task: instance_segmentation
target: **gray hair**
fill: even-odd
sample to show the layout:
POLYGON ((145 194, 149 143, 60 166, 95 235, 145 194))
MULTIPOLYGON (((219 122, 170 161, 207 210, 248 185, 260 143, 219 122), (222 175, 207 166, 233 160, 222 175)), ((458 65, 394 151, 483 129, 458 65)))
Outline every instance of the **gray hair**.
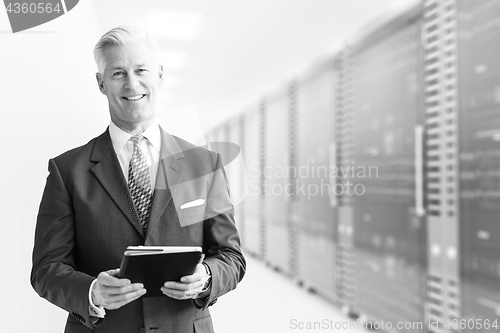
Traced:
POLYGON ((152 36, 137 27, 124 25, 114 28, 104 34, 99 40, 95 46, 93 52, 95 61, 97 65, 99 73, 103 73, 105 66, 104 50, 109 46, 114 46, 125 45, 139 41, 146 41, 148 45, 155 55, 156 59, 158 59, 159 49, 158 45, 152 36))

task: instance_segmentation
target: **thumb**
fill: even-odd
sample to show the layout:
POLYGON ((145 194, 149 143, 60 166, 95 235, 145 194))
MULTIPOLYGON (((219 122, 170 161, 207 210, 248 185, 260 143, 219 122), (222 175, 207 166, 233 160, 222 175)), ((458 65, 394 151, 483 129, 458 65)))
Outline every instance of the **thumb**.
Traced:
POLYGON ((118 269, 115 269, 106 271, 106 273, 110 275, 110 276, 117 277, 120 271, 119 267, 118 269))

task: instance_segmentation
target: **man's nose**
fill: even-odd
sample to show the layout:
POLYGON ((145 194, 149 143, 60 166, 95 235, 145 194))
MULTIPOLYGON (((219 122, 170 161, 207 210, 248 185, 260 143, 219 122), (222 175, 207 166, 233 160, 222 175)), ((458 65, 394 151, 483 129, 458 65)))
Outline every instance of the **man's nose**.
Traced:
POLYGON ((133 89, 139 85, 139 81, 135 74, 130 74, 129 76, 128 74, 127 80, 125 83, 125 88, 128 89, 133 89))

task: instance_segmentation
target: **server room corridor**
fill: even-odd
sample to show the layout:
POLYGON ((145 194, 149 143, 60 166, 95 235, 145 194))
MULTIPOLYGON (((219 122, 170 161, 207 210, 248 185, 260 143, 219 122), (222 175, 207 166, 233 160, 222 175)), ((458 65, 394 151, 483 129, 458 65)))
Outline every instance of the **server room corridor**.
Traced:
MULTIPOLYGON (((125 247, 148 244, 145 238, 129 238, 134 228, 126 214, 135 208, 117 210, 90 169, 76 173, 84 179, 85 191, 68 186, 64 229, 68 242, 36 239, 40 203, 48 176, 47 161, 69 150, 84 145, 110 127, 110 105, 96 81, 97 68, 92 51, 102 34, 117 26, 134 25, 150 33, 158 45, 154 58, 162 64, 161 80, 151 101, 143 90, 119 96, 132 103, 154 102, 156 122, 165 132, 199 146, 194 151, 219 153, 226 187, 220 185, 228 211, 210 209, 209 195, 201 194, 170 201, 169 229, 147 232, 145 236, 168 235, 176 239, 155 241, 155 246, 194 245, 175 237, 176 215, 190 221, 209 222, 196 241, 214 234, 237 245, 237 240, 210 224, 212 216, 234 210, 234 220, 247 264, 245 276, 235 290, 223 289, 213 306, 191 321, 178 320, 188 328, 173 333, 193 333, 212 322, 217 333, 347 332, 352 333, 500 333, 500 19, 500 0, 148 0, 56 0, 43 3, 4 1, 6 11, 0 10, 0 89, 3 93, 0 109, 4 126, 2 145, 2 230, 0 234, 4 311, 0 311, 1 332, 64 332, 66 325, 74 325, 78 332, 172 332, 141 319, 151 307, 132 302, 133 316, 136 324, 122 331, 91 326, 87 303, 89 288, 81 283, 67 284, 84 292, 63 295, 71 302, 52 303, 34 287, 32 269, 35 243, 68 249, 66 269, 91 281, 101 272, 120 267, 121 248, 109 246, 108 232, 125 247), (10 19, 16 15, 32 14, 55 3, 68 6, 44 24, 14 33, 10 19), (111 249, 116 252, 109 266, 90 269, 111 249), (98 212, 82 219, 73 206, 89 201, 81 210, 98 212), (85 232, 83 242, 70 232, 78 227, 85 232), (76 310, 88 317, 86 327, 80 325, 76 310), (86 258, 93 252, 90 266, 72 258, 86 258), (77 310, 65 305, 74 302, 81 305, 77 310)), ((224 246, 203 248, 210 258, 229 248, 224 246)), ((195 188, 209 187, 199 174, 187 172, 197 182, 195 188)), ((235 286, 236 279, 218 277, 218 285, 235 286)), ((198 225, 180 223, 186 235, 198 225)), ((63 218, 46 220, 52 229, 63 218)), ((139 67, 135 74, 152 72, 139 67)), ((61 272, 61 282, 69 276, 61 272)))

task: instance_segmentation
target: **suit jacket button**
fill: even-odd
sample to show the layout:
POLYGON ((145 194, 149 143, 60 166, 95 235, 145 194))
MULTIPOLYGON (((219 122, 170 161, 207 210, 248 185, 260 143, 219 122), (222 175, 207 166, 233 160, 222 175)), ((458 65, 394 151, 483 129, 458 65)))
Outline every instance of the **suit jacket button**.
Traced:
POLYGON ((138 332, 141 333, 145 333, 145 328, 143 327, 141 327, 138 332))

